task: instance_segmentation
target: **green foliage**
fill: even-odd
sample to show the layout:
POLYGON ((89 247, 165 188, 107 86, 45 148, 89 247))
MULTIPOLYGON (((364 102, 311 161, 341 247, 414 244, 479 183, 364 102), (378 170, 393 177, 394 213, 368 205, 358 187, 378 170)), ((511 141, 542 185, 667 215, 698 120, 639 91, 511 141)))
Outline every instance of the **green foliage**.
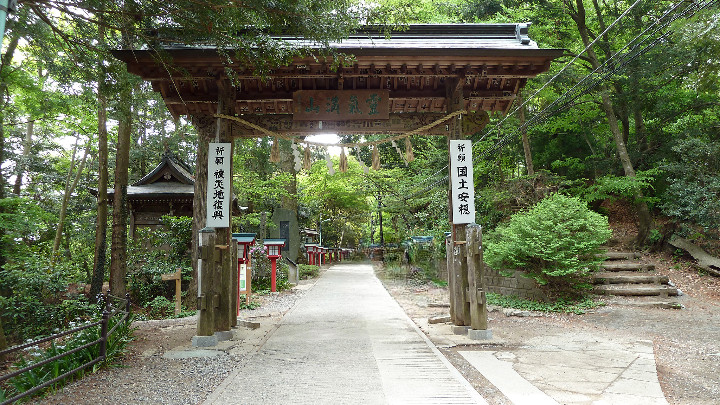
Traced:
POLYGON ((148 312, 148 316, 152 319, 163 319, 173 317, 175 308, 175 303, 169 300, 163 296, 156 296, 154 299, 146 304, 149 308, 148 312))
POLYGON ((580 314, 584 314, 587 310, 596 308, 605 304, 587 297, 575 300, 561 298, 553 302, 540 302, 516 297, 518 296, 505 296, 494 293, 486 293, 487 304, 510 308, 542 312, 560 312, 580 314))
MULTIPOLYGON (((589 203, 596 201, 602 201, 607 199, 622 198, 633 199, 636 195, 645 194, 648 190, 652 190, 656 177, 660 176, 664 173, 659 169, 652 169, 645 171, 640 171, 636 172, 636 177, 620 176, 608 175, 596 178, 594 183, 588 187, 583 186, 577 187, 570 192, 575 191, 581 198, 589 203)), ((656 203, 658 198, 645 198, 644 200, 651 203, 656 203)))
POLYGON ((51 334, 53 330, 66 328, 69 322, 79 317, 86 317, 93 306, 83 297, 66 295, 68 283, 76 278, 73 267, 63 264, 50 265, 47 257, 33 252, 21 262, 13 260, 0 269, 0 314, 3 318, 4 330, 10 340, 21 341, 38 336, 51 334))
POLYGON ((241 302, 239 308, 240 310, 244 310, 246 309, 250 310, 254 310, 260 307, 262 305, 258 302, 254 301, 250 301, 250 303, 246 303, 241 300, 241 302))
POLYGON ((512 269, 523 270, 540 284, 556 288, 562 288, 582 286, 583 281, 588 272, 596 268, 603 260, 593 255, 602 252, 600 248, 611 235, 606 218, 589 210, 585 204, 578 199, 564 196, 560 194, 554 194, 540 202, 528 211, 513 215, 509 223, 498 227, 495 231, 488 234, 485 239, 485 253, 484 258, 487 264, 498 269, 512 269))
POLYGON ((682 220, 694 222, 706 228, 717 228, 720 224, 720 159, 720 141, 695 137, 690 137, 676 141, 676 145, 672 148, 677 157, 675 161, 667 161, 663 166, 669 174, 668 180, 669 184, 665 193, 665 201, 661 206, 664 213, 682 220))
MULTIPOLYGON (((0 396, 12 397, 53 379, 86 363, 93 360, 99 356, 99 343, 83 349, 19 375, 11 379, 4 392, 0 392, 0 396)), ((100 326, 86 329, 53 342, 49 347, 43 348, 35 346, 25 349, 25 354, 13 365, 15 369, 23 368, 61 354, 69 352, 100 338, 100 326)), ((104 362, 96 364, 90 369, 85 369, 51 386, 45 390, 56 390, 68 382, 77 378, 81 378, 88 372, 95 372, 103 366, 112 365, 126 354, 128 343, 134 339, 133 333, 137 329, 131 326, 133 319, 132 314, 127 322, 122 322, 108 339, 106 350, 106 358, 104 362)), ((100 316, 96 312, 93 317, 79 323, 71 322, 68 326, 72 328, 77 327, 100 320, 100 316)), ((121 320, 122 315, 117 315, 110 318, 108 322, 108 332, 121 320)))
POLYGON ((315 278, 319 276, 319 266, 315 265, 300 264, 298 265, 299 269, 300 279, 308 279, 315 278))
POLYGON ((169 300, 173 300, 175 291, 174 283, 162 281, 161 275, 175 273, 180 268, 183 282, 186 286, 192 276, 192 267, 190 261, 189 251, 192 234, 192 217, 174 217, 164 216, 162 220, 164 229, 151 230, 147 229, 137 229, 135 238, 129 241, 127 279, 128 277, 128 289, 134 301, 141 306, 145 306, 157 297, 164 297, 169 300))

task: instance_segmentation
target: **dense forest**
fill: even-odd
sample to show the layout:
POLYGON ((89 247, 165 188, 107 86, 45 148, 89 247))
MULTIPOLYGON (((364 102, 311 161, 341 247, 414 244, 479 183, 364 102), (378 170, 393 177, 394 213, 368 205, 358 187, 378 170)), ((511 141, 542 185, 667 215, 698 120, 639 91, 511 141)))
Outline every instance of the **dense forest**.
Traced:
MULTIPOLYGON (((542 47, 566 50, 548 73, 528 82, 508 115, 493 115, 488 127, 471 135, 474 151, 477 222, 488 231, 555 190, 577 197, 602 214, 604 201, 620 201, 631 207, 637 226, 636 246, 646 249, 674 232, 699 242, 717 241, 720 222, 720 122, 718 9, 715 2, 568 0, 382 1, 366 8, 349 1, 264 2, 182 1, 84 1, 72 6, 63 1, 20 1, 8 17, 0 62, 0 238, 0 304, 4 334, 15 342, 64 326, 75 317, 82 300, 66 294, 69 283, 90 284, 92 297, 113 270, 135 279, 146 273, 161 274, 190 261, 182 248, 165 255, 166 262, 149 270, 147 253, 127 237, 127 213, 97 195, 132 184, 153 169, 166 150, 193 167, 198 139, 194 128, 186 119, 173 120, 160 97, 109 53, 119 47, 161 49, 164 36, 187 43, 212 43, 234 57, 256 60, 259 71, 307 49, 285 47, 266 32, 291 32, 328 44, 367 24, 384 23, 389 35, 407 23, 486 23, 531 22, 530 37, 542 47), (247 26, 259 27, 239 40, 225 33, 247 26)), ((414 160, 408 162, 404 145, 382 144, 379 149, 380 170, 364 170, 372 165, 372 152, 365 147, 348 156, 348 170, 329 172, 324 149, 311 150, 312 166, 298 171, 270 161, 272 141, 265 138, 236 140, 234 185, 239 205, 249 208, 234 220, 234 231, 256 231, 268 213, 291 200, 296 206, 301 227, 322 228, 324 244, 355 247, 381 243, 398 245, 413 235, 442 236, 447 229, 447 139, 417 135, 410 137, 414 160)), ((176 247, 187 241, 187 222, 168 220, 166 232, 155 235, 176 247)), ((151 291, 129 290, 150 302, 151 291)), ((380 135, 367 134, 366 140, 380 139, 380 135)))

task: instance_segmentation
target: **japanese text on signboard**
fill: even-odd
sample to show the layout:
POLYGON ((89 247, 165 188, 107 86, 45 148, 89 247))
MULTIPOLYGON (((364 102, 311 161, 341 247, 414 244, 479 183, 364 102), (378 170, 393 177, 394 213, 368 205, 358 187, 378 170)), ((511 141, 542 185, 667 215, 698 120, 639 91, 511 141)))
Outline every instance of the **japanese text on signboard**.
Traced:
POLYGON ((452 224, 466 224, 475 222, 474 190, 473 175, 472 152, 472 143, 468 140, 450 140, 450 147, 451 182, 452 204, 452 224))
POLYGON ((376 89, 378 90, 302 90, 293 93, 293 120, 331 120, 360 119, 375 120, 380 119, 384 120, 389 119, 389 90, 376 89))
POLYGON ((225 228, 229 227, 230 213, 230 199, 232 194, 230 169, 231 165, 231 143, 210 143, 208 153, 207 213, 206 219, 207 227, 220 228, 225 228))

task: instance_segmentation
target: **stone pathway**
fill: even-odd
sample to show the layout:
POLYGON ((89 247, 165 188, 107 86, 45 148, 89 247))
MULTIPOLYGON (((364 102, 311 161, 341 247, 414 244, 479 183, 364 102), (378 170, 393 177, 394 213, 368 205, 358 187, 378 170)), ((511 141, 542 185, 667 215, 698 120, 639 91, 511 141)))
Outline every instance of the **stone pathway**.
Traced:
POLYGON ((327 271, 290 312, 286 314, 279 326, 258 351, 244 359, 240 366, 203 402, 208 405, 255 404, 488 404, 447 361, 390 296, 374 275, 371 265, 339 264, 327 271))

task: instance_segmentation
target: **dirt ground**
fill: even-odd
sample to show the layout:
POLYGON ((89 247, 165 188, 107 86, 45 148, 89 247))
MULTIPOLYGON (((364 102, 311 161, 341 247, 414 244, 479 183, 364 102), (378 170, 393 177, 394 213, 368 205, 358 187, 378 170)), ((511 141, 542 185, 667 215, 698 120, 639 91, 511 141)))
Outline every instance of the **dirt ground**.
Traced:
MULTIPOLYGON (((677 299, 685 307, 679 310, 639 307, 630 299, 605 299, 608 304, 584 315, 566 314, 536 314, 530 317, 505 316, 502 311, 489 312, 489 322, 493 335, 502 338, 504 348, 511 350, 534 337, 555 335, 569 330, 595 333, 606 337, 630 335, 653 340, 659 380, 666 398, 671 405, 716 405, 720 394, 720 279, 699 274, 686 262, 663 253, 647 255, 642 259, 657 266, 655 272, 667 275, 685 294, 677 299)), ((33 404, 73 404, 136 403, 141 397, 151 402, 173 404, 200 403, 222 380, 240 359, 225 355, 209 359, 167 360, 161 354, 180 346, 187 346, 195 332, 195 318, 141 322, 127 357, 119 368, 106 369, 70 384, 60 392, 43 399, 36 399, 33 404), (205 381, 197 381, 198 373, 208 377, 205 381), (157 380, 162 381, 162 392, 158 392, 157 380)), ((416 323, 431 316, 448 314, 448 288, 405 280, 383 280, 385 287, 416 323)), ((458 354, 457 350, 497 350, 497 346, 475 345, 471 347, 440 347, 445 355, 491 405, 504 405, 512 403, 458 354)), ((302 296, 302 292, 284 292, 277 296, 255 297, 264 305, 244 315, 268 324, 277 324, 288 309, 302 296)), ((255 337, 257 347, 266 339, 260 334, 255 337)))
MULTIPOLYGON (((638 304, 648 300, 610 297, 598 298, 607 304, 583 315, 569 314, 536 314, 531 317, 505 316, 501 311, 489 312, 489 322, 493 335, 501 338, 506 349, 522 346, 525 341, 541 335, 552 335, 571 330, 613 336, 635 336, 639 339, 653 340, 659 381, 666 398, 671 405, 717 404, 720 397, 720 299, 720 278, 700 274, 687 262, 665 253, 647 254, 643 260, 656 266, 655 273, 667 275, 683 293, 677 300, 685 307, 679 310, 643 307, 638 304)), ((385 280, 384 284, 410 317, 416 321, 436 315, 448 314, 448 308, 437 305, 448 302, 447 289, 428 284, 415 284, 402 280, 385 280)), ((490 347, 480 345, 471 347, 457 347, 441 349, 446 356, 492 405, 512 404, 458 354, 457 350, 482 350, 490 347)))

